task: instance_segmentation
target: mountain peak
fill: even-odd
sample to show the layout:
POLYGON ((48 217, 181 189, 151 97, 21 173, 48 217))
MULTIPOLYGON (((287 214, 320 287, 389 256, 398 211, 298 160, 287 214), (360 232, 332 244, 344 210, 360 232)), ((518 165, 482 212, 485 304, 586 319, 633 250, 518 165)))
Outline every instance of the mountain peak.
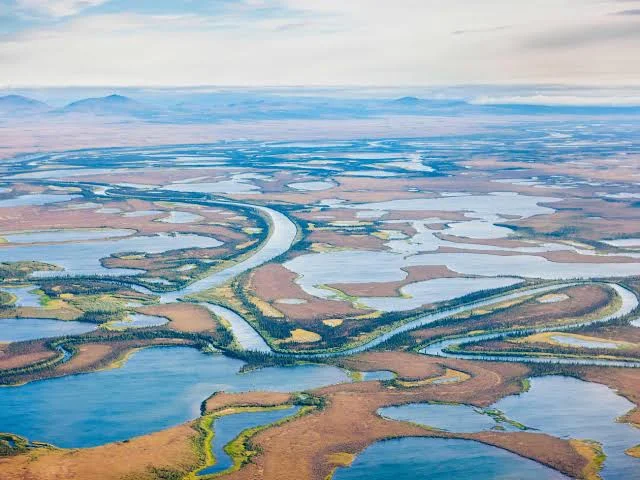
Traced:
POLYGON ((50 107, 46 104, 37 100, 25 96, 14 94, 10 94, 0 97, 0 112, 5 113, 11 113, 40 112, 48 110, 50 107))
POLYGON ((137 103, 136 101, 128 97, 118 94, 112 94, 101 98, 104 100, 110 102, 132 102, 137 103))
POLYGON ((148 107, 133 99, 119 94, 112 94, 107 96, 82 99, 69 104, 63 109, 65 112, 86 113, 90 113, 98 115, 122 115, 141 114, 149 111, 148 107))
POLYGON ((393 103, 397 104, 406 105, 415 105, 419 104, 423 101, 422 100, 416 97, 412 96, 406 96, 393 100, 393 103))

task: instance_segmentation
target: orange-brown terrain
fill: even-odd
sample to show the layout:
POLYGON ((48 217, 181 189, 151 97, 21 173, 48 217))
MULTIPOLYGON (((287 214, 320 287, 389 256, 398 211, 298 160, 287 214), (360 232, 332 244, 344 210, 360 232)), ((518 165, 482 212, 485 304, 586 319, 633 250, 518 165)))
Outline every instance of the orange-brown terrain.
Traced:
POLYGON ((445 336, 473 331, 499 329, 514 329, 566 323, 586 315, 591 314, 607 306, 611 300, 612 293, 605 287, 594 285, 582 285, 559 290, 569 298, 558 302, 546 303, 540 303, 534 298, 515 305, 508 302, 502 309, 498 303, 495 310, 488 313, 483 309, 479 311, 473 311, 470 318, 466 315, 460 315, 458 320, 448 321, 444 324, 440 323, 412 331, 410 335, 418 341, 422 342, 445 336))
POLYGON ((249 282, 248 289, 258 297, 273 304, 276 309, 280 311, 289 319, 298 323, 312 325, 317 324, 319 320, 336 317, 359 315, 370 313, 370 310, 357 309, 352 306, 350 302, 319 299, 307 293, 295 282, 296 274, 278 264, 268 264, 253 270, 249 282), (288 304, 277 301, 284 299, 298 299, 304 302, 299 304, 288 304))
POLYGON ((405 115, 388 117, 357 119, 317 119, 271 120, 244 122, 228 121, 216 123, 175 124, 171 123, 163 124, 141 121, 112 122, 112 118, 103 119, 95 116, 77 115, 62 121, 58 118, 18 121, 0 125, 0 158, 9 158, 21 153, 46 152, 85 148, 124 146, 149 146, 212 142, 231 138, 264 139, 275 140, 343 138, 348 139, 394 136, 415 137, 423 135, 426 130, 434 134, 470 133, 483 131, 497 119, 488 117, 470 119, 445 116, 423 116, 405 115))
POLYGON ((145 480, 157 480, 162 473, 176 472, 185 474, 196 468, 201 460, 194 447, 200 436, 198 430, 188 423, 165 430, 129 440, 87 449, 69 450, 41 448, 26 454, 9 457, 0 457, 0 468, 3 480, 124 480, 128 479, 145 480))
POLYGON ((396 282, 347 283, 340 283, 328 285, 331 287, 341 291, 348 295, 358 297, 387 297, 398 296, 402 287, 411 283, 439 278, 452 278, 461 276, 457 273, 452 271, 445 266, 411 266, 402 269, 407 273, 406 279, 396 282))
POLYGON ((205 412, 214 412, 225 408, 234 407, 268 407, 286 404, 292 400, 292 395, 288 393, 272 392, 250 392, 236 393, 216 392, 205 401, 205 412))
POLYGON ((327 406, 320 411, 258 433, 251 443, 263 453, 239 471, 229 474, 225 478, 242 480, 251 479, 324 479, 337 465, 330 462, 334 455, 342 453, 356 454, 372 443, 387 438, 407 436, 437 436, 467 438, 498 446, 539 461, 579 478, 589 462, 566 441, 540 434, 524 433, 484 433, 468 435, 455 435, 429 430, 409 424, 382 419, 374 413, 383 406, 415 402, 436 401, 458 402, 481 406, 487 406, 502 396, 520 391, 519 379, 527 373, 527 368, 516 365, 489 364, 433 359, 418 355, 388 352, 365 354, 343 361, 350 368, 369 370, 391 369, 401 378, 416 379, 438 376, 448 367, 469 373, 472 377, 464 383, 450 385, 425 385, 408 389, 385 386, 378 382, 368 382, 331 386, 313 392, 326 399, 327 406))
POLYGON ((0 219, 0 232, 11 232, 50 229, 93 228, 108 228, 131 229, 143 235, 171 232, 196 233, 207 234, 227 243, 244 243, 250 238, 237 227, 253 227, 256 223, 246 217, 239 226, 237 221, 229 223, 229 216, 235 216, 236 212, 228 211, 230 215, 223 215, 211 209, 202 210, 180 205, 172 210, 187 211, 203 216, 204 220, 183 224, 156 221, 170 214, 170 209, 154 203, 138 200, 116 201, 107 202, 98 207, 77 209, 69 207, 82 202, 77 200, 67 204, 67 209, 57 205, 11 207, 11 209, 3 209, 0 219), (127 216, 124 214, 139 211, 151 211, 159 210, 163 213, 140 216, 127 216), (101 208, 117 208, 122 211, 118 213, 100 213, 101 208))
MULTIPOLYGON (((70 360, 47 369, 8 375, 6 378, 13 384, 19 384, 37 380, 53 378, 98 370, 111 367, 121 360, 125 360, 128 354, 137 349, 158 346, 193 345, 191 341, 178 338, 150 338, 152 339, 101 341, 97 339, 93 339, 76 347, 76 351, 70 360)), ((4 360, 8 365, 15 364, 17 365, 2 368, 15 368, 27 366, 34 362, 24 363, 25 354, 19 351, 8 356, 4 360)), ((28 349, 29 355, 38 355, 44 358, 54 358, 49 349, 49 356, 44 356, 44 347, 36 343, 34 347, 28 349)), ((10 352, 10 348, 4 350, 10 352)))
MULTIPOLYGON (((133 120, 126 126, 91 121, 82 128, 64 120, 56 128, 44 120, 16 127, 0 122, 0 141, 2 157, 20 152, 84 147, 199 142, 203 145, 175 145, 176 166, 168 166, 173 153, 135 152, 111 173, 90 174, 57 181, 25 176, 0 193, 0 201, 27 193, 82 193, 65 187, 73 182, 154 185, 158 190, 113 187, 110 194, 82 185, 85 195, 65 203, 0 208, 0 252, 15 246, 3 245, 2 232, 82 228, 121 228, 139 236, 174 232, 207 235, 224 242, 221 246, 156 254, 116 254, 101 261, 105 267, 144 269, 138 280, 123 277, 122 282, 138 282, 154 291, 179 287, 150 276, 185 284, 250 256, 273 225, 240 207, 197 205, 220 197, 277 209, 297 223, 298 231, 291 250, 192 297, 226 305, 245 318, 275 348, 296 351, 331 349, 362 341, 417 312, 376 312, 357 303, 354 297, 398 297, 409 283, 462 276, 443 265, 406 267, 403 281, 377 282, 374 261, 366 283, 332 283, 336 300, 318 298, 305 292, 283 262, 307 253, 349 249, 396 254, 403 239, 420 253, 422 229, 451 244, 436 252, 494 254, 496 265, 519 252, 506 250, 561 243, 587 253, 572 250, 526 253, 555 263, 635 263, 628 250, 603 243, 607 239, 640 237, 640 204, 634 190, 640 177, 635 144, 627 142, 629 154, 607 156, 598 144, 594 157, 578 162, 572 149, 565 156, 557 145, 553 161, 522 160, 506 146, 520 144, 510 136, 539 141, 538 130, 528 138, 522 116, 508 117, 509 138, 499 147, 465 138, 409 141, 387 138, 378 151, 367 141, 310 152, 299 146, 277 146, 277 139, 374 138, 400 132, 404 137, 489 131, 496 136, 495 119, 479 116, 473 119, 403 116, 349 120, 309 120, 179 125, 154 124, 133 120), (538 202, 554 211, 530 216, 480 211, 500 207, 475 205, 473 196, 458 211, 420 210, 360 211, 358 203, 444 198, 461 194, 508 193, 555 198, 538 202), (244 174, 252 192, 193 194, 194 204, 164 202, 155 199, 188 198, 188 193, 170 193, 170 188, 201 183, 234 182, 244 174), (452 235, 448 223, 474 220, 511 227, 513 233, 505 238, 478 230, 478 238, 452 235), (187 223, 168 223, 163 220, 172 212, 188 212, 201 217, 187 223), (330 182, 330 188, 305 190, 290 184, 302 182, 330 182), (210 148, 204 144, 218 138, 243 142, 225 142, 210 148), (250 147, 247 138, 267 138, 268 142, 250 147), (455 153, 459 141, 469 149, 455 153)), ((448 336, 574 323, 610 310, 614 292, 601 284, 583 284, 556 291, 554 299, 526 298, 481 307, 398 336, 375 349, 396 349, 321 360, 350 371, 352 380, 361 378, 357 372, 387 370, 396 373, 395 379, 335 384, 301 393, 214 391, 201 405, 202 418, 158 432, 94 448, 62 449, 44 447, 0 459, 0 480, 195 480, 195 471, 204 465, 205 421, 247 407, 260 409, 304 402, 305 413, 261 430, 240 446, 251 453, 243 466, 219 477, 231 480, 328 480, 335 471, 375 442, 402 437, 440 437, 482 442, 541 463, 575 479, 596 480, 601 460, 594 444, 527 430, 453 433, 381 417, 377 412, 383 407, 424 402, 460 403, 485 408, 506 396, 521 393, 528 377, 553 372, 607 385, 639 406, 621 419, 640 427, 640 369, 536 365, 431 357, 411 352, 420 345, 448 336)), ((291 359, 240 350, 239 338, 232 342, 229 324, 195 303, 150 304, 160 297, 109 290, 96 295, 100 283, 120 282, 100 279, 85 287, 92 293, 56 290, 44 280, 27 279, 42 288, 48 303, 40 307, 5 308, 0 317, 24 316, 75 319, 87 313, 77 305, 112 296, 118 315, 130 311, 167 318, 167 325, 139 330, 99 330, 62 344, 73 353, 69 361, 41 370, 2 377, 12 384, 118 367, 136 349, 157 346, 219 346, 231 357, 247 361, 245 368, 286 364, 291 359)), ((0 344, 0 372, 45 362, 62 355, 48 348, 49 340, 0 344)), ((581 329, 578 334, 640 345, 640 328, 614 321, 581 329)), ((118 152, 100 164, 100 152, 66 158, 62 153, 34 163, 38 171, 79 165, 94 154, 101 172, 118 162, 118 152)), ((543 353, 551 345, 510 337, 467 347, 543 353)), ((640 349, 626 344, 618 354, 640 356, 640 349)), ((20 172, 29 170, 28 163, 16 161, 20 172)), ((570 353, 585 354, 576 347, 570 353)))
POLYGON ((476 159, 464 162, 464 164, 485 170, 501 170, 511 168, 523 169, 527 171, 518 171, 518 177, 533 175, 557 175, 580 178, 591 181, 597 180, 618 182, 627 182, 629 178, 638 172, 637 156, 627 156, 611 157, 604 159, 590 158, 581 163, 576 162, 566 163, 547 162, 531 163, 516 161, 498 161, 494 159, 476 159))
POLYGON ((169 319, 168 328, 179 331, 192 333, 215 332, 220 324, 211 314, 206 308, 194 304, 186 303, 175 303, 171 304, 156 305, 143 307, 138 309, 140 313, 165 317, 169 319))
POLYGON ((352 232, 348 233, 340 231, 322 230, 314 230, 305 238, 310 242, 330 245, 332 247, 353 249, 374 250, 385 250, 384 241, 380 238, 370 235, 352 232))
POLYGON ((55 357, 56 353, 46 348, 43 341, 37 341, 35 342, 28 342, 28 344, 20 343, 16 343, 0 344, 0 371, 10 369, 23 367, 32 364, 36 362, 55 357))

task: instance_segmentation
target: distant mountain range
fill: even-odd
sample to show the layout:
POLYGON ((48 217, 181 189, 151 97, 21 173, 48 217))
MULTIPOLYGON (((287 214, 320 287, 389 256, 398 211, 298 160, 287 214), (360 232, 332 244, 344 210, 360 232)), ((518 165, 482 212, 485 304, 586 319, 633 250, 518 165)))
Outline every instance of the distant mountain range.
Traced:
POLYGON ((156 107, 142 103, 125 96, 114 94, 103 97, 80 99, 61 108, 54 108, 45 103, 25 96, 12 94, 0 97, 0 115, 9 116, 21 116, 46 113, 55 115, 74 114, 90 114, 100 116, 145 116, 154 114, 158 111, 156 107))
POLYGON ((51 110, 50 106, 43 102, 20 95, 8 95, 0 97, 0 113, 7 114, 42 113, 51 110))
POLYGON ((410 96, 406 96, 393 100, 392 103, 397 105, 414 106, 424 102, 422 100, 416 97, 410 96))
POLYGON ((98 115, 124 115, 148 113, 155 108, 141 103, 128 97, 115 94, 109 96, 94 98, 88 98, 73 102, 64 107, 61 111, 65 112, 84 113, 90 113, 98 115))
POLYGON ((209 92, 211 93, 180 94, 164 97, 160 95, 142 95, 142 101, 118 94, 80 99, 61 107, 53 107, 43 102, 22 95, 12 94, 0 97, 0 118, 24 118, 38 115, 53 118, 87 116, 151 120, 155 122, 170 123, 215 122, 223 120, 258 120, 319 118, 330 119, 359 118, 384 114, 399 115, 443 115, 448 116, 482 114, 509 115, 575 114, 582 115, 630 114, 635 115, 640 114, 640 106, 550 106, 530 104, 478 104, 461 99, 447 98, 421 98, 413 96, 405 96, 397 98, 371 98, 367 99, 312 96, 307 97, 252 93, 231 93, 209 92))
POLYGON ((432 98, 425 99, 412 96, 406 96, 395 99, 390 102, 391 106, 399 108, 414 109, 436 109, 450 107, 468 106, 469 105, 466 101, 458 99, 432 98))

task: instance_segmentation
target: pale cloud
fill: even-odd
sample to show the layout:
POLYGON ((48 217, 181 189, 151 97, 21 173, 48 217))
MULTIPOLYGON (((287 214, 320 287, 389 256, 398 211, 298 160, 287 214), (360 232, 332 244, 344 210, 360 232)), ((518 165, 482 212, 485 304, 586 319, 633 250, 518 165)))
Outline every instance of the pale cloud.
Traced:
POLYGON ((567 29, 563 31, 547 32, 537 35, 527 43, 531 46, 537 48, 551 49, 563 47, 579 47, 593 45, 601 45, 606 42, 611 42, 628 39, 640 41, 640 21, 628 22, 630 23, 594 24, 581 26, 577 28, 567 29))
POLYGON ((616 12, 615 15, 628 16, 636 16, 640 15, 640 8, 636 9, 632 9, 620 11, 616 12))
MULTIPOLYGON (((478 83, 543 83, 610 84, 640 83, 640 63, 635 60, 640 47, 639 25, 633 15, 610 15, 621 7, 619 1, 541 0, 534 2, 455 0, 244 0, 227 4, 216 15, 197 15, 185 9, 184 13, 163 15, 82 13, 57 23, 27 30, 0 42, 1 83, 17 85, 305 85, 420 85, 478 83)), ((56 7, 57 16, 100 2, 20 0, 24 3, 65 5, 56 7)))
POLYGON ((604 96, 602 94, 589 96, 587 95, 551 95, 545 94, 506 96, 480 96, 470 101, 471 104, 482 105, 509 105, 516 104, 554 106, 572 106, 576 105, 585 106, 640 106, 640 96, 634 95, 625 95, 624 92, 614 92, 615 95, 604 96))
POLYGON ((31 14, 55 17, 65 17, 74 15, 88 8, 100 5, 107 2, 109 0, 17 0, 16 3, 18 9, 31 14))
POLYGON ((483 28, 476 28, 456 30, 451 33, 457 35, 471 34, 480 33, 486 33, 499 32, 511 28, 511 25, 502 25, 504 26, 499 26, 483 28))

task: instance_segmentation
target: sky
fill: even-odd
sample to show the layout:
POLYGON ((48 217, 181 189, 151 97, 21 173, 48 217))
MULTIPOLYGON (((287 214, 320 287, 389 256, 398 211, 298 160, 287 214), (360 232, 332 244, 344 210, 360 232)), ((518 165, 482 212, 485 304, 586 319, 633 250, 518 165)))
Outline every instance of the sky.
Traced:
POLYGON ((340 86, 344 85, 389 86, 547 84, 603 86, 640 86, 640 0, 183 0, 0 0, 0 88, 35 86, 185 86, 210 85, 257 86, 340 86))

